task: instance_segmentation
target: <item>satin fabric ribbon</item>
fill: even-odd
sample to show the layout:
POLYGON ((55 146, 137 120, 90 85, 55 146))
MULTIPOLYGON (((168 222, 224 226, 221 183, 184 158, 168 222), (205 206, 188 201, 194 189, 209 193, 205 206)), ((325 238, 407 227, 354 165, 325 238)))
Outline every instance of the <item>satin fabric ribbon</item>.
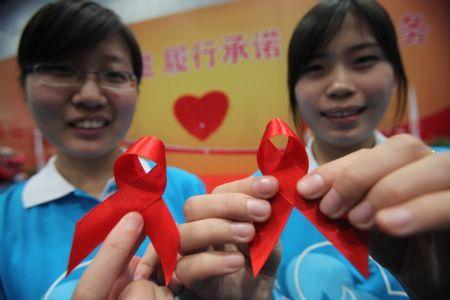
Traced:
POLYGON ((126 213, 133 211, 139 212, 144 217, 144 228, 160 258, 164 272, 166 285, 168 285, 176 265, 180 240, 180 236, 177 226, 172 217, 162 198, 166 185, 166 171, 165 148, 161 141, 153 137, 143 137, 130 146, 114 163, 114 177, 119 190, 99 204, 78 221, 76 225, 67 271, 67 275, 91 252, 103 241, 111 230, 126 213), (140 164, 139 157, 147 158, 157 164, 147 174, 140 164))
MULTIPOLYGON (((297 208, 356 268, 365 277, 369 277, 368 254, 366 233, 360 231, 351 226, 347 220, 332 220, 323 215, 319 210, 319 201, 310 202, 301 198, 296 189, 296 185, 299 179, 306 175, 308 171, 308 158, 304 146, 286 123, 277 118, 270 121, 262 138, 257 154, 258 165, 263 175, 273 175, 279 181, 279 191, 271 200, 272 212, 271 216, 267 222, 255 224, 256 230, 254 239, 250 244, 250 256, 254 275, 256 278, 276 244, 293 208, 297 208), (287 136, 288 140, 286 147, 283 151, 274 146, 270 139, 279 135, 287 136)), ((301 228, 299 228, 299 239, 309 237, 301 235, 301 228)))

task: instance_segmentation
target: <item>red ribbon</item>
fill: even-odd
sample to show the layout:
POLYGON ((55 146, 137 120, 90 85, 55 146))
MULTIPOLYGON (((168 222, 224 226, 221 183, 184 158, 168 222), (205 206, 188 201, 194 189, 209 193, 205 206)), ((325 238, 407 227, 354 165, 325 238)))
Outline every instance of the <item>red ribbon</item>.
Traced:
POLYGON ((98 205, 77 222, 67 271, 67 275, 95 248, 105 239, 108 234, 123 216, 129 212, 134 211, 141 213, 144 218, 144 228, 160 258, 165 275, 165 281, 167 286, 175 268, 180 239, 177 226, 173 219, 162 198, 166 185, 166 166, 164 145, 161 141, 153 137, 143 137, 130 146, 127 151, 116 160, 114 166, 114 177, 119 190, 98 205), (148 159, 157 164, 146 174, 140 163, 138 156, 148 159))
MULTIPOLYGON (((256 234, 250 245, 250 254, 254 276, 257 276, 277 242, 293 208, 297 208, 365 277, 369 277, 368 254, 366 233, 360 231, 351 226, 347 220, 333 220, 326 217, 319 211, 319 205, 318 201, 308 202, 302 199, 295 188, 298 180, 307 174, 309 164, 307 154, 303 145, 286 123, 277 118, 270 121, 263 136, 257 155, 258 165, 263 175, 273 175, 279 182, 279 191, 271 201, 272 211, 271 216, 267 222, 256 224, 256 234), (272 144, 270 138, 280 135, 289 137, 285 151, 279 149, 272 144)), ((309 238, 301 236, 301 228, 298 228, 299 238, 309 238)))

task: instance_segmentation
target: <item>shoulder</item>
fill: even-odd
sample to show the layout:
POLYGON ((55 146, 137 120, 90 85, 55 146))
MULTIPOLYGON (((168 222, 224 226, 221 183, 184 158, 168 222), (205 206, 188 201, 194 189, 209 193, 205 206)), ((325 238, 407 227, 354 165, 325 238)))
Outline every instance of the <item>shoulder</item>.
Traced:
MULTIPOLYGON (((13 228, 17 228, 23 225, 23 218, 25 214, 25 210, 23 205, 22 196, 23 189, 25 185, 25 182, 19 182, 10 186, 9 188, 0 195, 0 232, 3 232, 0 236, 0 240, 4 240, 5 236, 6 235, 2 234, 7 232, 13 228)), ((4 242, 0 242, 1 247, 5 246, 4 242)))
POLYGON ((22 195, 25 184, 26 185, 27 181, 21 181, 10 186, 0 194, 0 211, 2 211, 11 206, 11 205, 16 206, 23 207, 22 204, 22 195))

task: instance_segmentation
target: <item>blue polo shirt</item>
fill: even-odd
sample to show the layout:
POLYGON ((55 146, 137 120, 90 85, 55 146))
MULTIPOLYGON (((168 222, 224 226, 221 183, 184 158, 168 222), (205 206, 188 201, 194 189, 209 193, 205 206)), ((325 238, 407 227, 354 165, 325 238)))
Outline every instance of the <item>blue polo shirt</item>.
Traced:
MULTIPOLYGON (((53 156, 42 170, 28 180, 14 185, 0 196, 0 300, 3 294, 8 299, 70 299, 70 295, 86 266, 95 254, 96 250, 73 272, 66 279, 65 274, 73 237, 75 223, 102 200, 118 190, 113 179, 108 181, 99 200, 74 187, 64 179, 55 167, 55 160, 53 156)), ((168 208, 177 223, 185 222, 182 209, 184 203, 189 197, 206 192, 203 183, 195 176, 177 168, 167 167, 167 184, 163 197, 168 208)), ((148 244, 148 240, 138 249, 138 255, 142 255, 148 244)), ((143 160, 143 166, 147 171, 152 167, 143 160)))

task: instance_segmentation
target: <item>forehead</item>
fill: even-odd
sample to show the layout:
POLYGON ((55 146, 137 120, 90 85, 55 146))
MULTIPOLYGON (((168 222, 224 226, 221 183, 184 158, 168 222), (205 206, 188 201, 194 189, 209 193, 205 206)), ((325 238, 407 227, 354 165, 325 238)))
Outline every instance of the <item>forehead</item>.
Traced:
POLYGON ((130 48, 121 35, 117 33, 108 36, 92 48, 90 49, 83 50, 75 54, 68 59, 69 62, 75 64, 85 67, 99 66, 112 63, 117 64, 121 64, 132 68, 132 61, 130 48))
POLYGON ((328 50, 334 50, 338 48, 354 46, 358 44, 367 43, 377 44, 377 41, 372 31, 366 22, 361 18, 356 16, 352 13, 348 13, 345 17, 342 24, 336 33, 332 38, 325 48, 328 50))

